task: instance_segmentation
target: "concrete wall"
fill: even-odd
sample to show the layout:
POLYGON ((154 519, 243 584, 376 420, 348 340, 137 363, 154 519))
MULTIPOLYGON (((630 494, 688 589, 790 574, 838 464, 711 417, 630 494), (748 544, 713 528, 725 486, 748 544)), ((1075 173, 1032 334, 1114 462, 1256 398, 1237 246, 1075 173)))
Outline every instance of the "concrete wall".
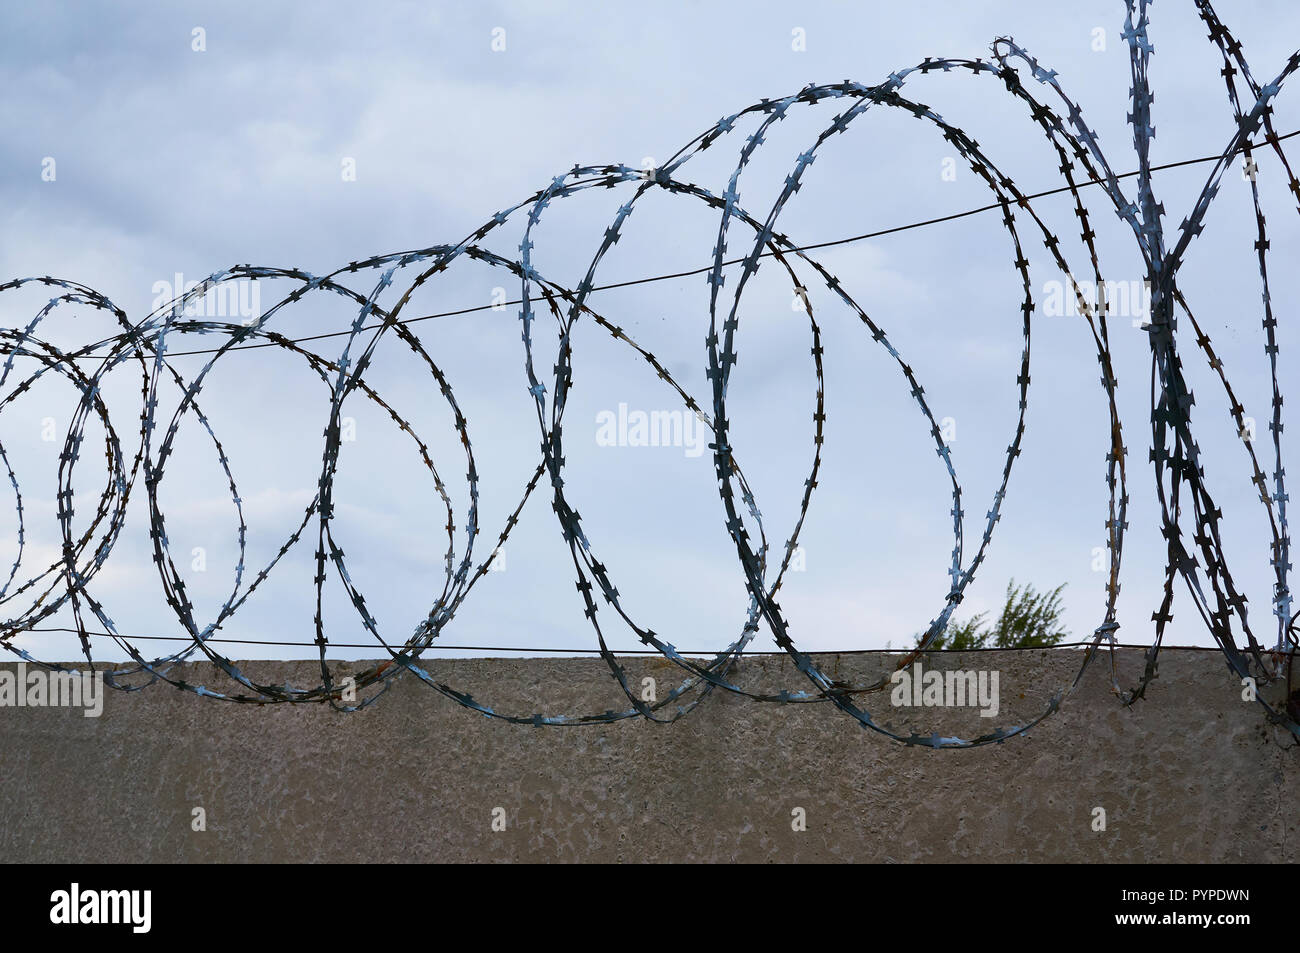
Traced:
MULTIPOLYGON (((136 695, 109 694, 102 718, 64 709, 0 708, 0 857, 7 861, 829 861, 1297 861, 1297 755, 1241 695, 1218 653, 1168 651, 1146 701, 1124 710, 1108 692, 1104 663, 1094 667, 1064 710, 1025 736, 990 748, 964 751, 909 750, 861 728, 826 704, 776 707, 717 692, 687 719, 669 726, 633 721, 602 727, 556 729, 511 726, 467 712, 408 677, 362 714, 341 715, 319 706, 239 706, 203 699, 160 685, 136 695), (206 810, 207 831, 190 829, 195 805, 206 810), (492 831, 492 808, 504 807, 507 830, 492 831), (807 831, 791 830, 796 806, 807 812, 807 831), (1092 830, 1093 808, 1107 811, 1107 830, 1092 830)), ((601 661, 473 659, 434 663, 439 675, 499 708, 543 706, 547 711, 604 711, 617 701, 601 661)), ((946 656, 935 666, 999 669, 1004 725, 1031 712, 1078 667, 1077 652, 1057 651, 946 656)), ((988 728, 975 714, 889 709, 889 697, 877 694, 869 706, 899 727, 988 728)), ((785 659, 745 659, 738 675, 747 685, 803 687, 785 659)), ((263 679, 314 681, 314 663, 249 662, 244 670, 263 679)), ((847 656, 827 661, 845 679, 885 665, 879 656, 847 656)), ((677 681, 676 669, 659 659, 629 663, 634 674, 655 676, 661 691, 677 681)), ((1127 675, 1137 672, 1139 652, 1122 659, 1127 675)), ((191 678, 213 677, 205 664, 191 678)))

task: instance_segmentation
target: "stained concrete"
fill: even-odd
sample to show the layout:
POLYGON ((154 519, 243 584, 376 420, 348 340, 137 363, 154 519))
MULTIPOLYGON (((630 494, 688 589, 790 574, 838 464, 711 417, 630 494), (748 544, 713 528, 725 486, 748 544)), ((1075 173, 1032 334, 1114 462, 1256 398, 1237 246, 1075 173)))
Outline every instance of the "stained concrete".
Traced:
MULTIPOLYGON (((688 717, 668 726, 634 720, 596 728, 517 727, 468 712, 408 676, 361 714, 339 714, 320 706, 240 706, 196 697, 162 685, 131 695, 111 693, 98 720, 69 709, 0 708, 0 859, 7 861, 696 861, 719 862, 855 861, 1294 862, 1297 858, 1298 752, 1247 702, 1217 653, 1170 650, 1144 702, 1124 709, 1110 693, 1105 663, 1094 666, 1060 712, 1022 737, 980 750, 939 751, 904 748, 860 727, 826 703, 777 706, 716 692, 688 717), (193 808, 206 811, 206 831, 192 830, 193 808), (503 808, 506 830, 493 831, 493 808, 503 808), (806 830, 791 829, 796 807, 806 812, 806 830), (1094 830, 1097 807, 1106 810, 1106 830, 1094 830)), ((621 707, 604 663, 588 659, 431 661, 437 675, 500 709, 582 712, 621 707)), ((899 729, 977 731, 1027 718, 1078 669, 1077 651, 944 655, 934 667, 999 670, 1002 710, 995 720, 964 712, 891 708, 888 694, 871 695, 863 704, 899 729)), ((743 660, 735 677, 748 686, 806 688, 786 659, 758 657, 743 660)), ((259 680, 316 683, 315 662, 247 662, 242 669, 259 680)), ((823 657, 843 681, 881 670, 882 656, 823 657)), ((680 679, 670 663, 659 659, 628 662, 635 680, 654 676, 660 693, 680 679)), ((186 678, 219 686, 207 664, 187 667, 186 678)), ((1122 681, 1135 677, 1141 653, 1121 657, 1122 681)))

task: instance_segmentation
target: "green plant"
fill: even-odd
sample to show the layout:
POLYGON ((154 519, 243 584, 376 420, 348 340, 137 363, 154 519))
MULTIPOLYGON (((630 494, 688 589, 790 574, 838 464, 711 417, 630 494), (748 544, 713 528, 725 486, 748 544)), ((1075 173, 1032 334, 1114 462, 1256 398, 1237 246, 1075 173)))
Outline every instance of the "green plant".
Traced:
MULTIPOLYGON (((996 624, 990 627, 984 624, 986 613, 980 613, 963 622, 951 622, 927 649, 934 650, 964 650, 984 648, 1026 648, 1051 646, 1061 643, 1070 633, 1060 624, 1063 607, 1060 597, 1065 583, 1046 593, 1038 593, 1031 584, 1017 587, 1013 578, 1007 585, 1005 602, 996 624)), ((916 643, 920 644, 922 635, 916 635, 916 643)))

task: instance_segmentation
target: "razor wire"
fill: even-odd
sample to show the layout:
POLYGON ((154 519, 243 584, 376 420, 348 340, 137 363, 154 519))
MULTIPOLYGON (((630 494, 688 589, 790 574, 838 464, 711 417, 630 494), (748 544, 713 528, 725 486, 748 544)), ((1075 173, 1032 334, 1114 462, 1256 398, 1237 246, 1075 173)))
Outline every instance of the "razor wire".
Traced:
MULTIPOLYGON (((250 704, 325 703, 340 711, 357 711, 375 702, 403 671, 466 708, 519 725, 605 724, 635 717, 670 723, 688 714, 716 688, 762 703, 829 703, 865 727, 908 745, 939 748, 980 746, 1020 735, 1059 709, 1103 647, 1110 654, 1110 684, 1124 705, 1139 700, 1153 678, 1179 579, 1234 674, 1269 682, 1281 679, 1297 646, 1288 532, 1276 326, 1269 290, 1268 242, 1258 183, 1250 177, 1272 396, 1273 474, 1265 475, 1222 363, 1177 285, 1178 270, 1231 163, 1265 146, 1278 158, 1299 201, 1300 187, 1272 122, 1272 101, 1300 63, 1299 50, 1267 84, 1253 78, 1241 47, 1205 0, 1195 5, 1217 49, 1237 130, 1217 157, 1190 213, 1167 239, 1152 184, 1149 0, 1126 0, 1125 38, 1130 54, 1133 145, 1138 158, 1136 202, 1129 198, 1078 107, 1050 71, 1008 37, 993 42, 991 59, 930 58, 870 86, 850 81, 807 87, 785 98, 762 100, 718 121, 656 168, 644 170, 618 164, 575 166, 532 195, 496 213, 459 242, 358 260, 321 277, 299 269, 242 265, 212 275, 135 324, 106 296, 80 283, 46 276, 0 283, 0 295, 30 286, 50 287, 54 295, 24 328, 1 329, 0 413, 47 373, 62 377, 81 394, 59 456, 56 507, 63 552, 48 568, 24 579, 25 515, 19 481, 2 443, 0 454, 15 497, 18 555, 0 592, 0 606, 24 595, 31 604, 0 624, 0 644, 24 660, 58 672, 78 669, 35 657, 12 640, 66 609, 92 672, 91 616, 132 662, 103 672, 108 685, 130 693, 160 682, 209 698, 250 704), (1023 439, 1030 381, 1031 320, 1035 307, 1023 232, 1039 240, 1072 287, 1095 348, 1110 427, 1106 454, 1108 572, 1102 613, 1074 679, 1033 718, 970 738, 899 732, 873 718, 856 698, 885 689, 889 676, 862 683, 838 682, 798 645, 778 597, 818 484, 826 419, 822 335, 808 289, 818 282, 851 312, 897 367, 926 423, 951 485, 953 545, 947 571, 952 586, 917 645, 894 665, 903 670, 940 638, 987 553, 1023 439), (946 443, 917 376, 883 329, 824 266, 775 226, 824 146, 871 109, 899 109, 934 126, 992 193, 1022 286, 1018 414, 978 541, 968 555, 962 490, 946 443), (444 633, 493 560, 474 558, 479 536, 479 479, 467 421, 446 375, 403 314, 414 294, 462 259, 501 269, 518 281, 525 378, 540 434, 540 458, 492 547, 504 544, 539 486, 549 495, 598 651, 628 703, 622 710, 580 714, 501 712, 442 679, 421 656, 444 633), (688 656, 629 612, 566 483, 563 420, 573 381, 572 330, 583 320, 596 324, 649 368, 708 429, 720 503, 748 593, 748 608, 730 645, 706 660, 688 656), (353 396, 376 405, 409 438, 432 479, 446 517, 445 584, 422 621, 403 640, 384 638, 332 530, 343 404, 353 396), (317 489, 289 537, 260 569, 246 563, 247 523, 231 461, 197 399, 210 372, 228 351, 270 346, 302 360, 331 394, 317 489), (1126 464, 1100 259, 1080 189, 1098 184, 1137 240, 1151 293, 1151 457, 1167 558, 1154 638, 1136 686, 1122 687, 1115 662, 1118 592, 1129 501, 1126 464), (730 436, 727 389, 736 362, 740 299, 764 258, 781 267, 806 315, 815 392, 812 448, 795 524, 784 543, 772 542, 730 436), (653 192, 703 204, 720 216, 708 281, 707 399, 693 397, 652 353, 589 304, 599 267, 643 197, 653 192), (1176 332, 1180 314, 1226 394, 1270 527, 1277 640, 1267 649, 1256 635, 1223 553, 1220 520, 1191 427, 1192 395, 1183 373, 1176 332), (961 128, 901 92, 911 75, 961 73, 999 82, 1028 112, 1054 150, 1073 205, 1098 301, 1089 302, 1056 237, 1021 190, 961 128), (192 413, 211 443, 236 510, 238 555, 232 588, 212 619, 199 619, 171 553, 159 491, 185 417, 192 413), (318 685, 262 684, 216 649, 214 636, 258 590, 290 549, 314 537, 314 630, 320 673, 318 685), (176 652, 149 659, 117 626, 92 585, 125 528, 127 502, 143 483, 150 539, 163 595, 188 643, 176 652), (468 494, 462 550, 457 544, 455 504, 427 443, 365 378, 383 341, 395 337, 416 355, 450 412, 465 458, 468 494), (533 262, 534 233, 548 207, 590 189, 628 189, 580 282, 570 289, 539 273, 533 262), (844 105, 797 158, 771 208, 761 214, 742 205, 740 180, 771 129, 799 107, 833 101, 844 105), (328 662, 323 590, 332 573, 385 660, 347 678, 349 690, 377 689, 354 705, 328 662), (327 354, 271 329, 278 312, 319 293, 337 295, 358 309, 340 353, 327 354), (283 278, 294 289, 250 324, 192 319, 189 306, 226 282, 283 278), (752 692, 735 681, 732 668, 763 627, 812 685, 799 691, 752 692), (680 683, 654 703, 639 699, 606 632, 620 625, 684 672, 680 683), (90 307, 110 315, 122 332, 74 352, 37 336, 42 322, 64 306, 90 307), (86 529, 75 533, 73 475, 91 419, 102 425, 107 478, 86 529), (100 391, 108 375, 129 365, 140 374, 139 442, 129 461, 100 391), (757 120, 721 195, 682 178, 688 160, 726 140, 744 120, 757 120), (185 680, 178 663, 203 656, 238 686, 224 691, 185 680), (518 258, 503 257, 482 245, 489 234, 523 219, 518 258), (540 372, 542 319, 553 321, 558 341, 552 375, 540 372), (224 344, 210 350, 177 353, 173 341, 191 334, 225 336, 224 344), (183 376, 168 356, 198 352, 207 358, 194 376, 183 376), (378 303, 405 268, 417 271, 390 308, 378 303), (174 387, 180 402, 170 419, 159 418, 159 402, 174 387), (724 268, 739 263, 733 291, 724 294, 724 268), (739 259, 726 258, 729 239, 748 249, 739 259), (36 362, 27 376, 15 371, 19 357, 36 362), (348 282, 363 275, 374 282, 363 292, 348 282), (1015 64, 1025 67, 1037 88, 1023 82, 1015 64)), ((1300 738, 1300 724, 1258 695, 1268 718, 1300 738)))

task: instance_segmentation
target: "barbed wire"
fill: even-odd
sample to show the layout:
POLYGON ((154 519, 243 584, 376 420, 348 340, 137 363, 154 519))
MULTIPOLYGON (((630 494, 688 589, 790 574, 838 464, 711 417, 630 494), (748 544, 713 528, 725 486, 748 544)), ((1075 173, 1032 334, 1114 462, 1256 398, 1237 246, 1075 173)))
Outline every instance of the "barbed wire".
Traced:
MULTIPOLYGON (((687 715, 716 688, 764 703, 828 702, 864 726, 905 744, 939 748, 980 746, 1020 735, 1057 710, 1103 647, 1109 650, 1111 687, 1126 705, 1142 697, 1154 676, 1179 578, 1234 674, 1267 682, 1281 679, 1296 642, 1281 435, 1281 394, 1267 261, 1269 247, 1257 181, 1250 176, 1272 393, 1273 475, 1266 478, 1223 366, 1177 285, 1176 275, 1230 164, 1266 147, 1277 157, 1298 200, 1300 187, 1272 124, 1272 101, 1300 62, 1295 52, 1274 80, 1262 85, 1252 77, 1241 48, 1204 0, 1196 8, 1219 52, 1237 130, 1218 156, 1191 212, 1167 238, 1154 192, 1147 0, 1127 0, 1124 36, 1130 51, 1133 142, 1138 161, 1136 202, 1126 195, 1080 110, 1048 69, 1008 37, 993 42, 991 59, 928 58, 872 87, 850 81, 809 86, 783 99, 765 99, 717 122, 654 170, 617 164, 576 166, 524 200, 500 211, 459 242, 367 258, 320 277, 299 269, 243 265, 214 274, 136 324, 94 288, 49 276, 0 283, 0 295, 33 285, 57 290, 25 328, 0 330, 6 354, 0 385, 5 388, 20 356, 37 364, 0 399, 0 412, 47 372, 63 377, 82 394, 59 456, 57 506, 62 555, 43 571, 18 582, 26 542, 22 494, 7 452, 0 451, 16 500, 18 556, 0 592, 0 606, 27 595, 30 605, 0 625, 0 644, 23 659, 59 671, 76 671, 63 663, 38 660, 13 640, 66 610, 93 671, 92 635, 110 637, 133 662, 104 672, 107 683, 128 692, 162 681, 206 697, 253 704, 319 702, 350 712, 371 705, 403 671, 469 709, 513 723, 539 725, 605 724, 634 717, 669 723, 687 715), (951 588, 917 645, 895 663, 901 670, 937 642, 986 556, 1023 438, 1030 377, 1032 290, 1021 217, 1072 286, 1096 350, 1110 424, 1105 476, 1108 493, 1106 605, 1074 679, 1033 718, 970 738, 900 731, 877 721, 856 698, 886 688, 889 676, 851 685, 833 678, 796 642, 778 596, 818 483, 826 418, 821 333, 807 288, 815 280, 842 302, 897 365, 929 428, 951 485, 954 544, 948 568, 951 588), (800 246, 776 229, 776 222, 825 145, 872 108, 901 110, 934 126, 992 192, 1023 288, 1018 416, 977 545, 968 555, 962 492, 947 444, 915 374, 882 328, 808 251, 839 242, 800 246), (422 661, 492 563, 473 556, 479 536, 479 480, 467 423, 447 378, 403 315, 416 291, 464 258, 504 270, 518 279, 525 375, 541 438, 541 458, 493 547, 503 545, 544 478, 600 654, 628 703, 624 710, 575 715, 501 712, 439 678, 422 661), (725 523, 750 595, 746 617, 729 646, 701 662, 632 617, 580 516, 564 477, 563 418, 573 381, 571 333, 579 320, 594 322, 648 365, 707 428, 725 523), (343 403, 353 395, 375 404, 415 444, 447 516, 444 586, 422 622, 402 641, 386 640, 352 577, 332 529, 343 403), (209 373, 227 351, 270 346, 300 357, 331 391, 317 490, 294 531, 271 560, 246 582, 247 523, 229 459, 197 399, 209 373), (1122 688, 1115 662, 1119 581, 1129 502, 1126 461, 1107 323, 1106 287, 1082 189, 1096 184, 1135 234, 1151 293, 1152 465, 1168 554, 1155 632, 1138 684, 1122 688), (731 444, 727 397, 743 293, 765 259, 780 266, 807 316, 816 389, 811 459, 792 533, 779 547, 769 542, 759 507, 731 444), (697 402, 651 353, 587 304, 595 291, 659 278, 598 286, 595 275, 641 198, 653 191, 704 204, 720 214, 709 285, 709 332, 705 341, 710 398, 697 402), (1183 375, 1176 334, 1180 313, 1225 391, 1271 530, 1277 643, 1266 650, 1256 637, 1222 549, 1220 521, 1191 428, 1192 395, 1183 375), (238 554, 232 589, 211 620, 200 621, 171 555, 159 491, 185 417, 192 412, 211 442, 236 509, 238 554), (314 630, 320 673, 318 685, 259 684, 218 651, 216 634, 315 524, 314 630), (1060 161, 1063 188, 1026 196, 962 129, 900 92, 912 75, 955 72, 1000 82, 1040 128, 1060 161), (184 649, 149 660, 116 625, 91 585, 124 531, 127 500, 142 482, 163 596, 184 633, 184 649), (463 550, 457 547, 454 503, 425 442, 364 378, 382 342, 395 336, 423 363, 449 410, 465 455, 469 493, 463 550), (534 231, 551 204, 594 188, 628 190, 578 286, 567 289, 539 273, 533 263, 534 231), (796 161, 768 212, 755 214, 740 203, 740 181, 770 129, 798 107, 834 101, 843 106, 796 161), (389 657, 340 683, 327 659, 323 588, 333 572, 367 634, 389 657), (319 293, 334 294, 358 308, 340 355, 329 359, 295 340, 270 329, 280 311, 319 293), (229 281, 288 280, 294 289, 249 325, 185 318, 192 304, 229 281), (640 699, 606 637, 605 617, 683 670, 683 680, 659 701, 640 699), (812 686, 806 690, 757 693, 735 682, 733 666, 764 626, 812 686), (70 304, 110 314, 122 331, 79 351, 66 352, 35 334, 46 317, 70 304), (91 419, 102 425, 108 478, 87 528, 75 533, 73 475, 91 419), (138 365, 142 396, 138 447, 128 461, 100 391, 109 374, 126 365, 138 365), (1098 300, 1092 303, 1032 199, 1069 192, 1098 300), (757 122, 721 195, 679 177, 684 165, 752 119, 757 122), (198 654, 215 664, 237 687, 222 691, 186 681, 176 665, 198 654), (552 375, 540 376, 535 354, 543 314, 555 321, 557 353, 552 375), (492 232, 523 218, 518 259, 503 257, 481 245, 492 232), (208 351, 171 350, 174 335, 223 334, 226 343, 208 351), (196 374, 183 376, 170 359, 190 352, 209 357, 196 374), (160 392, 174 385, 181 398, 169 421, 158 417, 160 392), (380 302, 405 269, 416 272, 390 308, 380 302), (1055 110, 1031 92, 1013 63, 1062 104, 1055 110), (738 227, 745 230, 746 254, 729 258, 726 250, 738 227), (344 283, 361 274, 378 275, 366 293, 344 283), (378 689, 353 706, 350 690, 378 689)), ((1300 737, 1300 724, 1258 695, 1269 719, 1300 737)))
MULTIPOLYGON (((840 246, 946 223, 1001 208, 997 202, 935 217, 850 236, 792 247, 790 251, 807 251, 840 246)), ((648 276, 592 286, 593 293, 697 276, 709 273, 712 264, 693 269, 648 276)), ((521 299, 509 299, 485 305, 475 305, 403 319, 397 323, 410 324, 442 318, 499 310, 522 304, 521 299)), ((1174 161, 1152 166, 1151 172, 1164 171, 1215 161, 1219 158, 1218 154, 1174 161)), ((92 359, 110 343, 112 339, 95 343, 67 353, 67 358, 73 360, 92 359)), ((351 331, 342 330, 288 338, 296 344, 348 336, 351 331)), ((1069 193, 1069 186, 1039 191, 1025 197, 1033 199, 1069 193)), ((219 348, 168 352, 172 358, 217 353, 219 348)), ((277 346, 270 342, 261 344, 241 345, 227 349, 233 351, 262 349, 277 346)), ((1275 137, 1280 142, 1300 135, 1300 129, 1275 137)), ((1094 179, 1078 182, 1080 187, 1104 184, 1104 180, 1094 179)), ((732 258, 724 262, 724 268, 744 263, 744 258, 732 258)), ((1117 174, 1116 179, 1125 179, 1140 175, 1138 170, 1117 174)), ((368 324, 361 330, 376 330, 382 324, 368 324)), ((540 296, 530 299, 533 304, 542 303, 545 299, 540 296)), ((1251 148, 1261 149, 1267 143, 1255 142, 1251 148)), ((771 252, 763 252, 759 258, 771 257, 771 252)))
MULTIPOLYGON (((457 645, 435 643, 424 651, 441 650, 491 652, 599 654, 599 649, 576 647, 530 646, 457 645)), ((1039 645, 988 646, 982 645, 957 648, 927 648, 926 654, 981 652, 1021 652, 1044 651, 1092 646, 1092 639, 1039 645)), ((313 642, 240 638, 211 636, 206 641, 214 643, 302 648, 312 646, 313 642)), ((883 648, 845 649, 806 649, 810 655, 850 655, 867 654, 900 655, 909 652, 908 648, 887 646, 883 648)), ((132 634, 124 636, 134 640, 190 642, 188 637, 132 634)), ((64 627, 41 627, 25 630, 31 633, 52 633, 81 634, 80 630, 64 627)), ((1164 650, 1221 651, 1216 646, 1164 645, 1164 650)), ((658 650, 618 648, 617 655, 659 655, 658 650)), ((374 643, 346 643, 330 640, 331 648, 372 648, 374 643)), ((744 649, 740 655, 786 655, 782 650, 744 649)), ((678 649, 682 655, 701 657, 712 655, 714 651, 678 649)), ((1114 648, 1147 649, 1147 645, 1122 643, 1117 641, 1114 648)), ((114 633, 87 631, 87 636, 113 638, 114 633)))

